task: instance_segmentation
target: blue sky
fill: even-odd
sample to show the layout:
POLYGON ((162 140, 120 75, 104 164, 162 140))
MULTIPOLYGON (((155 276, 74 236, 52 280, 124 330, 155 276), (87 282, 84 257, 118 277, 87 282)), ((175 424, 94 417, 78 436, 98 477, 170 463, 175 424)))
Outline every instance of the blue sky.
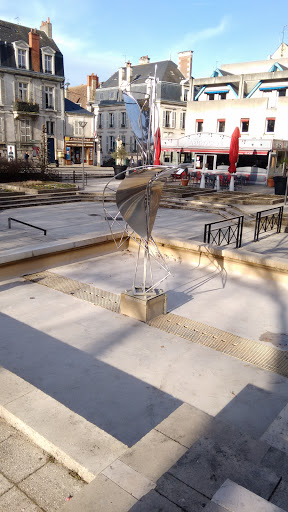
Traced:
POLYGON ((217 64, 267 59, 268 55, 273 53, 282 41, 282 29, 286 25, 284 41, 288 44, 288 0, 279 0, 273 4, 267 0, 244 0, 236 2, 220 2, 216 0, 182 0, 182 2, 169 0, 163 2, 148 0, 144 2, 111 0, 104 2, 89 0, 75 3, 71 0, 56 1, 28 0, 24 3, 17 0, 0 0, 0 19, 39 29, 42 20, 46 20, 49 15, 53 28, 53 36, 64 56, 64 61, 66 81, 73 85, 86 83, 87 74, 96 73, 101 81, 105 80, 127 60, 136 65, 140 57, 148 54, 152 62, 170 58, 178 64, 177 51, 194 50, 192 75, 196 77, 210 76, 217 64))

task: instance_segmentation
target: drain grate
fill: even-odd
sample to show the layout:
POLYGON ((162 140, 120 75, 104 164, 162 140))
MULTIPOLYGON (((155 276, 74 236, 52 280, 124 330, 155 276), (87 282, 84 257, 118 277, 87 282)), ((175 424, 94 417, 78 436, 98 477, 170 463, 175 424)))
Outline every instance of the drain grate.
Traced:
POLYGON ((241 360, 252 364, 260 368, 274 372, 288 378, 288 353, 250 340, 206 325, 171 313, 166 315, 162 315, 150 321, 149 325, 167 332, 181 337, 189 341, 203 345, 241 360))
MULTIPOLYGON (((238 336, 190 319, 170 313, 167 314, 159 316, 148 322, 148 325, 166 332, 172 334, 179 336, 191 342, 203 345, 225 354, 254 365, 260 368, 274 372, 288 378, 288 353, 238 336)), ((41 272, 24 276, 24 279, 46 286, 114 312, 120 313, 120 295, 114 294, 84 283, 47 271, 41 272)))
POLYGON ((84 283, 47 271, 37 273, 23 276, 25 280, 34 282, 75 297, 86 301, 114 312, 120 312, 120 296, 116 294, 102 290, 91 285, 84 283))

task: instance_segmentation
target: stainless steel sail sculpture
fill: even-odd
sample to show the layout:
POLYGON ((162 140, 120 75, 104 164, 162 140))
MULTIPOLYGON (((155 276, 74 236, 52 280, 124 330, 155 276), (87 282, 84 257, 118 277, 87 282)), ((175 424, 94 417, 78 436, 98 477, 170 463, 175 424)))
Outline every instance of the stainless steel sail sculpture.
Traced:
POLYGON ((132 238, 138 245, 138 254, 132 289, 133 293, 138 294, 146 294, 156 289, 163 280, 167 278, 170 273, 166 263, 157 246, 152 236, 152 231, 159 206, 164 183, 166 182, 167 178, 175 169, 170 167, 162 166, 143 166, 145 167, 135 168, 133 172, 122 181, 116 191, 113 187, 114 179, 110 180, 105 187, 103 197, 103 204, 106 218, 117 246, 120 247, 128 238, 132 238), (155 263, 163 270, 161 277, 154 280, 153 275, 153 269, 155 263), (111 198, 112 190, 115 194, 116 207, 107 200, 111 198), (116 231, 119 236, 119 227, 122 231, 122 235, 118 244, 116 241, 116 231), (141 251, 143 254, 143 268, 141 273, 141 266, 140 261, 141 251))

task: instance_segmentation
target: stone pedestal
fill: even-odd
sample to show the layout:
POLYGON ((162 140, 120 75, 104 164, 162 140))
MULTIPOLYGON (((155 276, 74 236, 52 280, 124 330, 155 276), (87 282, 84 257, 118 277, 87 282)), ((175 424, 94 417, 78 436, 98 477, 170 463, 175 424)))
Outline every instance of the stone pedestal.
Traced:
POLYGON ((134 293, 131 289, 121 293, 120 306, 120 312, 123 314, 144 322, 147 322, 157 316, 167 313, 167 293, 165 293, 161 290, 156 290, 152 292, 144 293, 134 293))

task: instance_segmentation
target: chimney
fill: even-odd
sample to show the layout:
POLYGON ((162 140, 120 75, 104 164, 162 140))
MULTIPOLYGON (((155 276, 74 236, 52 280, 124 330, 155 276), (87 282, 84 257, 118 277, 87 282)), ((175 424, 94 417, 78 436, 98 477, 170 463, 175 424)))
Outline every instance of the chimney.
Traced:
POLYGON ((94 102, 95 100, 95 94, 96 90, 99 86, 99 80, 97 75, 96 74, 95 76, 93 72, 92 74, 87 76, 87 103, 90 102, 94 102))
POLYGON ((182 73, 186 79, 189 79, 192 75, 192 61, 193 51, 185 51, 183 52, 178 52, 178 68, 182 73))
POLYGON ((48 16, 47 21, 43 22, 43 20, 41 23, 40 30, 45 32, 48 37, 51 38, 52 38, 52 23, 51 25, 50 20, 48 16))
POLYGON ((38 34, 36 29, 31 29, 31 30, 28 35, 29 37, 29 46, 31 49, 31 66, 33 71, 40 72, 40 49, 39 34, 38 34))
POLYGON ((118 71, 118 87, 120 88, 122 84, 122 83, 125 79, 125 68, 121 67, 120 67, 118 71))
POLYGON ((129 60, 126 64, 126 79, 128 84, 130 84, 132 75, 132 68, 131 63, 129 60))
POLYGON ((150 60, 151 59, 147 56, 149 55, 144 56, 140 57, 139 61, 139 65, 148 64, 149 64, 150 60))

